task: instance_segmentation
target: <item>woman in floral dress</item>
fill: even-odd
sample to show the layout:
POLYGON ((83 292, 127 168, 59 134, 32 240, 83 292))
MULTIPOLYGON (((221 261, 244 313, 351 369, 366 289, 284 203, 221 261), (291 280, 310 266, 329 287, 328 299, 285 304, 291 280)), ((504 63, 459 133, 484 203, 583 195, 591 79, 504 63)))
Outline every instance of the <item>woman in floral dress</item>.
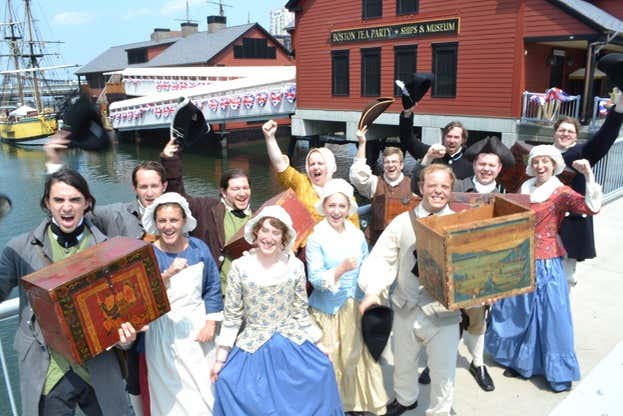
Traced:
POLYGON ((217 343, 217 360, 210 374, 215 384, 216 399, 214 415, 304 415, 331 416, 343 414, 342 407, 331 362, 316 343, 321 338, 321 332, 313 323, 307 311, 308 303, 305 288, 304 266, 290 251, 296 235, 290 217, 282 207, 270 206, 265 208, 245 225, 245 239, 256 247, 249 253, 233 262, 228 278, 223 325, 217 343))

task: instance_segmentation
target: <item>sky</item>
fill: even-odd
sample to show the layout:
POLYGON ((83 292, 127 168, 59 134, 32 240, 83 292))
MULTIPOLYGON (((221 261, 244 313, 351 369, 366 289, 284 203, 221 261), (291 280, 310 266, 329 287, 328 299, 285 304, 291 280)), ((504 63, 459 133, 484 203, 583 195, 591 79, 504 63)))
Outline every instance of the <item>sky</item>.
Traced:
MULTIPOLYGON (((137 42, 147 41, 154 28, 168 28, 179 31, 181 21, 175 19, 186 19, 186 0, 31 0, 32 15, 38 20, 37 25, 43 39, 65 42, 51 48, 53 52, 59 52, 60 56, 50 58, 46 65, 74 64, 84 65, 111 46, 137 42)), ((233 6, 224 8, 228 26, 246 24, 249 20, 260 24, 269 31, 269 11, 284 7, 288 0, 223 0, 223 4, 233 6)), ((219 14, 219 8, 217 0, 188 0, 190 19, 198 21, 200 31, 207 30, 206 16, 219 14)), ((23 0, 12 0, 14 10, 23 6, 23 0)), ((1 7, 2 16, 4 20, 5 8, 1 7)))

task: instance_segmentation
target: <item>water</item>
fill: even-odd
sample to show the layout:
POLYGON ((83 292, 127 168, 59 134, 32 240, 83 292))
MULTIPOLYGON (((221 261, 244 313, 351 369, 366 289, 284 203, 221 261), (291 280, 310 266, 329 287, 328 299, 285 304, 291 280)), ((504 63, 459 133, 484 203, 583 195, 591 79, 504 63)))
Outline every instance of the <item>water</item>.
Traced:
MULTIPOLYGON (((237 142, 231 144, 226 154, 211 153, 204 149, 196 148, 184 155, 184 174, 186 192, 196 196, 217 196, 221 173, 228 168, 242 168, 248 172, 252 189, 252 207, 256 208, 281 190, 276 181, 274 173, 270 168, 263 140, 237 142)), ((13 202, 13 211, 0 222, 0 247, 4 248, 7 241, 14 236, 32 230, 44 219, 40 204, 45 178, 45 153, 39 148, 17 148, 0 143, 0 192, 7 194, 13 202)), ((98 205, 130 200, 135 197, 131 184, 131 172, 137 163, 144 160, 159 160, 160 147, 123 143, 105 152, 97 153, 72 150, 66 153, 65 164, 79 171, 87 180, 98 205)), ((16 318, 0 323, 0 337, 8 363, 15 397, 19 399, 16 357, 12 347, 16 318)), ((336 154, 338 169, 336 177, 347 178, 354 150, 354 145, 340 146, 334 145, 329 148, 336 154)), ((0 415, 10 414, 6 388, 3 380, 0 384, 0 415)), ((293 160, 294 165, 301 169, 307 149, 304 145, 297 147, 293 160)), ((287 140, 279 140, 283 151, 287 148, 287 140)))

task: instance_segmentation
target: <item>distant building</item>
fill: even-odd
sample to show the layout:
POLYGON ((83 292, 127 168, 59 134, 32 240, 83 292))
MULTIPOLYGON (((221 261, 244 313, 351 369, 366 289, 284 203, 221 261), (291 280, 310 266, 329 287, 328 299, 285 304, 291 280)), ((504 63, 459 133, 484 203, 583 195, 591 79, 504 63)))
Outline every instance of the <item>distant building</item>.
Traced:
POLYGON ((270 32, 272 35, 283 36, 289 36, 287 29, 293 23, 295 18, 295 14, 287 9, 283 7, 282 9, 278 9, 270 11, 270 32))
POLYGON ((394 84, 395 79, 409 79, 414 71, 433 72, 435 76, 431 90, 418 105, 413 123, 425 143, 440 142, 440 128, 452 120, 461 120, 470 131, 470 138, 488 134, 499 134, 506 143, 511 143, 524 135, 526 107, 536 107, 541 117, 551 111, 553 120, 559 108, 538 106, 546 90, 556 86, 569 94, 581 95, 580 115, 591 117, 590 109, 595 95, 603 96, 609 87, 595 69, 595 61, 607 53, 623 51, 623 0, 532 0, 510 1, 475 0, 289 0, 285 6, 297 15, 292 35, 297 68, 297 108, 292 120, 292 135, 305 135, 345 133, 348 138, 354 139, 360 112, 370 102, 380 97, 396 97, 396 102, 372 125, 369 138, 398 136, 398 114, 401 110, 400 95, 394 84), (525 95, 529 92, 538 92, 542 95, 525 95), (583 73, 595 74, 593 79, 583 73))
MULTIPOLYGON (((150 41, 115 46, 111 47, 75 72, 81 82, 88 84, 93 98, 97 98, 101 93, 110 77, 107 73, 133 67, 218 66, 264 66, 295 65, 287 48, 260 25, 256 23, 227 27, 225 16, 207 16, 208 31, 198 31, 198 24, 183 22, 180 31, 171 31, 170 29, 156 28, 150 36, 150 41)), ((119 96, 114 100, 123 98, 119 96)))

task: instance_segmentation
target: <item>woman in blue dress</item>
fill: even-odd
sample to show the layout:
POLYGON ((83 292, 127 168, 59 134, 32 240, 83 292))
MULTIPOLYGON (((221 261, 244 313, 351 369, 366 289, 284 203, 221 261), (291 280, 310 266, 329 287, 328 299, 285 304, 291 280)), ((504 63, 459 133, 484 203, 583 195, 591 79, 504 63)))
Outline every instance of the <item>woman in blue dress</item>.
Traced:
POLYGON ((233 262, 228 278, 223 325, 217 343, 217 360, 210 374, 215 384, 215 399, 214 414, 231 416, 246 415, 307 415, 327 416, 344 415, 331 362, 317 344, 322 332, 313 324, 308 312, 308 302, 305 287, 304 264, 290 252, 296 236, 291 219, 283 208, 276 206, 265 207, 245 225, 245 240, 256 246, 249 253, 233 262))
POLYGON ((562 184, 556 176, 564 170, 565 164, 560 151, 550 144, 532 147, 525 173, 533 177, 522 184, 521 192, 530 195, 530 207, 535 213, 536 287, 534 292, 503 299, 492 306, 490 315, 491 321, 486 334, 486 350, 497 362, 506 367, 504 376, 528 378, 537 375, 543 375, 554 392, 571 390, 572 381, 580 379, 579 364, 575 353, 573 327, 566 280, 562 259, 566 253, 559 236, 560 225, 567 212, 589 215, 597 213, 601 207, 602 193, 601 188, 595 181, 589 162, 585 159, 573 161, 573 168, 586 177, 586 196, 580 195, 569 187, 562 184))
POLYGON ((179 194, 171 192, 161 195, 146 209, 142 221, 147 232, 159 236, 154 243, 154 250, 166 288, 171 310, 150 324, 145 334, 145 353, 151 415, 211 415, 214 400, 213 387, 207 376, 215 360, 214 338, 216 322, 222 320, 223 304, 218 270, 207 245, 197 238, 184 236, 195 228, 196 222, 191 213, 187 201, 179 194))
POLYGON ((358 210, 353 194, 353 187, 343 179, 331 179, 325 184, 315 208, 325 218, 317 224, 307 241, 306 256, 309 280, 314 288, 309 300, 311 314, 323 332, 322 344, 326 347, 335 370, 337 382, 345 411, 353 413, 365 412, 377 415, 385 414, 388 400, 384 385, 381 367, 372 357, 364 344, 361 329, 361 318, 358 311, 359 301, 364 297, 358 286, 358 275, 363 260, 368 254, 368 248, 364 233, 346 219, 358 210))

